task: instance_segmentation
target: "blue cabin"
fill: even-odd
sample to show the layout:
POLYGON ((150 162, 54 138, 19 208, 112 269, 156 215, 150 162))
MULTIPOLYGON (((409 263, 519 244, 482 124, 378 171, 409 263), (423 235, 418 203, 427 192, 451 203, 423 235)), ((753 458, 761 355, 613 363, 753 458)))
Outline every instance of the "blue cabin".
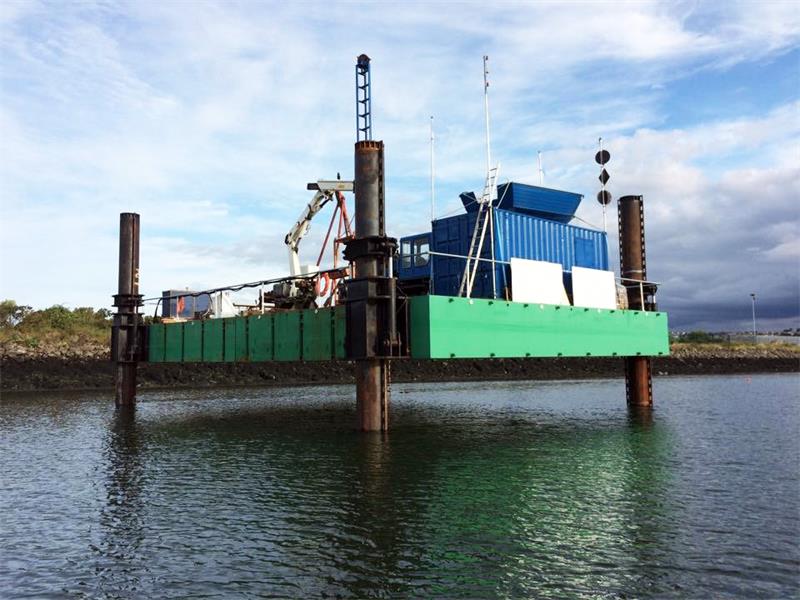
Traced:
MULTIPOLYGON (((571 289, 571 269, 575 266, 608 270, 607 235, 602 231, 569 225, 582 199, 580 194, 512 182, 498 186, 498 196, 494 204, 494 257, 496 261, 493 282, 491 262, 479 261, 472 297, 510 297, 510 258, 519 258, 560 263, 564 267, 566 288, 571 289)), ((426 293, 457 297, 478 213, 474 193, 463 193, 461 197, 466 213, 433 221, 431 232, 402 237, 400 241, 400 256, 396 267, 400 286, 407 294, 426 293)), ((485 259, 492 259, 491 235, 487 232, 481 255, 485 259)))
POLYGON ((426 232, 401 238, 400 243, 400 255, 399 260, 398 273, 402 273, 402 278, 407 279, 426 278, 430 277, 430 246, 431 232, 426 232))

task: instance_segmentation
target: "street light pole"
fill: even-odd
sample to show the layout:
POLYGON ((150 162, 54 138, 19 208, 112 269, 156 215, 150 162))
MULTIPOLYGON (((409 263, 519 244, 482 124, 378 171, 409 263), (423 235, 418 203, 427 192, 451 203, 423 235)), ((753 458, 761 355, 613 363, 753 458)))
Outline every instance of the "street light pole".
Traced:
POLYGON ((755 308, 756 293, 751 293, 752 307, 752 317, 753 339, 754 343, 757 343, 756 323, 755 308))

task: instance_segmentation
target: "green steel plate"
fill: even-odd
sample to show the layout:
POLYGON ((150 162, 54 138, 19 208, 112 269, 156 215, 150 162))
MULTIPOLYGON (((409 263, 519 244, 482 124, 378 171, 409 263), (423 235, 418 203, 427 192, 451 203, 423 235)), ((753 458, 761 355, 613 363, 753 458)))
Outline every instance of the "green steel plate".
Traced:
POLYGON ((224 332, 224 362, 234 362, 236 359, 236 317, 222 319, 224 324, 223 328, 224 332))
POLYGON ((203 327, 203 362, 222 362, 224 358, 224 354, 223 350, 224 344, 224 336, 223 331, 224 325, 222 319, 211 319, 202 321, 203 327))
POLYGON ((273 320, 271 315, 265 315, 258 315, 249 317, 248 330, 248 348, 249 360, 254 362, 273 361, 273 320))
POLYGON ((172 323, 166 325, 166 337, 165 362, 182 362, 183 358, 183 323, 172 323))
POLYGON ((165 324, 153 324, 148 326, 148 362, 164 362, 165 350, 165 324))
POLYGON ((247 317, 237 317, 235 320, 235 344, 234 359, 238 362, 247 361, 249 360, 248 349, 248 321, 247 317))
POLYGON ((521 357, 665 355, 669 353, 667 319, 666 313, 622 310, 595 309, 437 296, 411 297, 411 353, 413 358, 470 358, 521 357))
POLYGON ((333 332, 332 308, 322 308, 303 311, 302 321, 303 325, 303 331, 302 340, 303 344, 302 359, 308 361, 332 360, 333 332))
POLYGON ((277 312, 274 316, 274 359, 278 361, 293 361, 300 360, 301 356, 301 311, 289 311, 287 312, 277 312))
POLYGON ((202 361, 202 352, 203 348, 202 344, 203 336, 202 337, 203 327, 201 321, 187 321, 183 326, 184 337, 183 344, 183 362, 197 362, 202 361))
POLYGON ((334 309, 334 313, 333 317, 334 321, 333 325, 334 331, 334 359, 346 359, 345 343, 346 329, 346 311, 345 306, 336 306, 334 309))

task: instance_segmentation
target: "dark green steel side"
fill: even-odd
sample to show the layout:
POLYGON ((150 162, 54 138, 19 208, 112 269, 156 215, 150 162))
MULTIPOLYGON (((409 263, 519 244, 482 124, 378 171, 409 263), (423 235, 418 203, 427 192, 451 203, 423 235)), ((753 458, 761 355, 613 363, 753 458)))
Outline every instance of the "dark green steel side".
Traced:
POLYGON ((302 342, 303 340, 302 359, 308 361, 332 360, 333 356, 333 312, 329 309, 304 310, 302 315, 303 331, 302 342))
POLYGON ((181 362, 183 359, 183 323, 174 323, 166 326, 165 362, 181 362))
POLYGON ((666 313, 622 310, 595 309, 437 296, 411 297, 411 353, 413 358, 477 358, 510 357, 601 356, 643 356, 664 355, 669 353, 667 319, 666 313))
POLYGON ((346 311, 345 306, 336 306, 333 311, 334 344, 334 359, 346 360, 345 342, 346 330, 346 311))
POLYGON ((224 354, 223 350, 224 346, 223 319, 211 319, 202 321, 203 329, 203 362, 222 362, 224 358, 224 354))
POLYGON ((290 311, 288 312, 279 312, 274 315, 274 359, 277 361, 293 361, 300 360, 302 347, 301 311, 290 311))
POLYGON ((249 360, 248 347, 248 319, 244 317, 235 318, 235 339, 234 360, 238 362, 247 361, 249 360))
POLYGON ((249 360, 253 362, 273 361, 273 318, 270 314, 252 316, 248 318, 248 348, 249 360))
POLYGON ((202 321, 188 321, 183 324, 183 332, 184 336, 183 345, 183 362, 199 362, 203 360, 202 353, 203 347, 202 343, 203 339, 203 325, 202 321))
POLYGON ((162 324, 153 324, 148 327, 148 362, 164 362, 165 350, 165 331, 166 327, 162 324))
POLYGON ((236 322, 239 317, 223 318, 224 342, 224 362, 234 362, 236 359, 236 322))

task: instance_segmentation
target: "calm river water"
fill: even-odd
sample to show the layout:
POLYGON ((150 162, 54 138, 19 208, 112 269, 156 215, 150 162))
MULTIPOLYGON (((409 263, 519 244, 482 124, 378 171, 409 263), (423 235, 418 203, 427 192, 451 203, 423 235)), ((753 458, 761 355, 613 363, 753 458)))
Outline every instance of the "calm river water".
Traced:
POLYGON ((800 594, 800 378, 795 375, 658 378, 655 383, 656 410, 650 423, 627 419, 622 381, 407 384, 393 386, 393 428, 388 438, 353 433, 353 387, 285 388, 143 392, 134 419, 116 415, 108 393, 3 395, 0 411, 0 597, 35 597, 321 597, 502 598, 787 597, 800 594))

